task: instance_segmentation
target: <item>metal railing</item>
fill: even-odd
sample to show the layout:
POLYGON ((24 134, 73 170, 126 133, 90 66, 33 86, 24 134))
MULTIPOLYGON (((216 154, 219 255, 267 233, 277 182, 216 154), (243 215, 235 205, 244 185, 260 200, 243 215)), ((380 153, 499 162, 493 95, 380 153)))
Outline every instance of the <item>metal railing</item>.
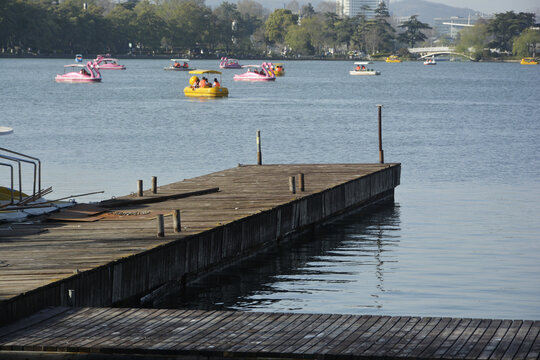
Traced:
MULTIPOLYGON (((21 162, 28 163, 34 166, 33 183, 33 191, 32 196, 34 200, 41 197, 41 162, 38 158, 18 152, 8 149, 0 147, 0 151, 2 151, 19 156, 19 157, 4 155, 0 154, 0 158, 18 163, 19 177, 19 202, 23 201, 22 200, 22 169, 21 162), (37 194, 36 191, 36 184, 37 186, 37 194)), ((13 196, 13 189, 14 183, 13 169, 12 167, 11 176, 11 180, 12 198, 13 196)), ((10 166, 12 165, 6 164, 2 164, 5 166, 10 166)))

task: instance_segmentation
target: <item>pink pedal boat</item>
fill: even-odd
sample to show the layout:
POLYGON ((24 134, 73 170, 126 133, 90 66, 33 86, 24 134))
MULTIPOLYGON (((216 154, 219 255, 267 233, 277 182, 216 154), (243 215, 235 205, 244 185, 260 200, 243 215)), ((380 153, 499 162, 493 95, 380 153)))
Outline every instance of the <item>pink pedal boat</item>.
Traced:
POLYGON ((220 68, 225 69, 239 69, 243 67, 238 63, 238 60, 234 59, 230 59, 226 57, 222 57, 220 63, 220 68))
POLYGON ((96 82, 100 82, 102 78, 100 73, 95 62, 93 64, 89 60, 86 65, 82 64, 72 64, 64 66, 64 74, 57 74, 55 78, 56 82, 81 83, 96 82))
POLYGON ((96 62, 100 70, 126 70, 126 66, 118 64, 118 60, 116 58, 112 58, 110 54, 105 54, 107 55, 97 55, 97 57, 94 61, 96 62))
POLYGON ((233 79, 236 81, 275 81, 276 77, 273 68, 273 64, 264 62, 262 65, 245 65, 241 67, 248 68, 247 72, 242 74, 236 74, 233 79))

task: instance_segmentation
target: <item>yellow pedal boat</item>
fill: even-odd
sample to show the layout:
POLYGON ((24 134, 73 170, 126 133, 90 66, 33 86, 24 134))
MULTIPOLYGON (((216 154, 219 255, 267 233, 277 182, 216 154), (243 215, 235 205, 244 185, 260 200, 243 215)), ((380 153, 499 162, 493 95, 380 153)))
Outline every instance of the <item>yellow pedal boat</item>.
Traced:
POLYGON ((522 58, 520 64, 525 65, 538 65, 538 61, 534 58, 530 57, 525 57, 527 58, 522 58))
POLYGON ((285 70, 282 63, 275 63, 274 65, 273 63, 273 68, 275 76, 284 76, 285 74, 285 70))
POLYGON ((192 97, 205 97, 207 98, 224 97, 228 96, 228 89, 221 86, 221 72, 214 70, 193 70, 188 73, 194 75, 190 79, 190 86, 184 87, 184 92, 185 96, 192 97), (198 84, 200 80, 197 75, 204 75, 207 74, 219 74, 219 85, 212 86, 209 78, 207 86, 201 87, 200 88, 198 84))
POLYGON ((388 57, 387 56, 386 61, 388 63, 401 63, 402 61, 399 57, 395 55, 392 55, 388 57))

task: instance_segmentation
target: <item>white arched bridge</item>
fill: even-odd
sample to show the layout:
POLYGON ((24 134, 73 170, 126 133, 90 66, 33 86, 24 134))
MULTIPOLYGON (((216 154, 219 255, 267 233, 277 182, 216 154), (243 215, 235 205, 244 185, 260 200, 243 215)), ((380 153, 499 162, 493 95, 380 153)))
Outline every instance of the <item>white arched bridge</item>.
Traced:
POLYGON ((408 48, 408 52, 415 54, 421 54, 420 59, 441 55, 455 55, 462 56, 474 61, 475 59, 468 55, 460 52, 456 52, 454 48, 450 47, 421 47, 417 48, 408 48))

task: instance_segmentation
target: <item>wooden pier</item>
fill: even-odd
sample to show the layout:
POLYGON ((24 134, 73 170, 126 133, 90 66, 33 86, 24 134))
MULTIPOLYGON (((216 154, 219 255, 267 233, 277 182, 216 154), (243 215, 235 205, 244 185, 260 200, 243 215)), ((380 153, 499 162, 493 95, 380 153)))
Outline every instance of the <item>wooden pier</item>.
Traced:
POLYGON ((135 356, 147 359, 179 358, 200 359, 248 358, 333 359, 538 359, 540 355, 540 321, 523 321, 426 317, 427 318, 378 316, 244 312, 218 311, 108 308, 51 308, 40 312, 27 319, 0 329, 0 358, 13 359, 22 352, 21 358, 31 358, 45 352, 49 355, 56 353, 59 358, 76 358, 77 354, 86 359, 88 355, 95 354, 102 356, 135 356))
POLYGON ((400 182, 400 164, 296 164, 292 165, 262 165, 242 166, 179 182, 146 190, 139 196, 135 194, 96 205, 82 205, 53 215, 47 221, 30 224, 0 224, 0 326, 28 316, 46 307, 71 306, 88 306, 105 307, 141 296, 169 282, 182 282, 243 258, 285 239, 290 235, 312 227, 349 210, 380 201, 393 200, 394 189, 400 182), (291 192, 292 176, 296 179, 295 192, 291 192), (163 219, 161 229, 156 228, 157 218, 163 219))

